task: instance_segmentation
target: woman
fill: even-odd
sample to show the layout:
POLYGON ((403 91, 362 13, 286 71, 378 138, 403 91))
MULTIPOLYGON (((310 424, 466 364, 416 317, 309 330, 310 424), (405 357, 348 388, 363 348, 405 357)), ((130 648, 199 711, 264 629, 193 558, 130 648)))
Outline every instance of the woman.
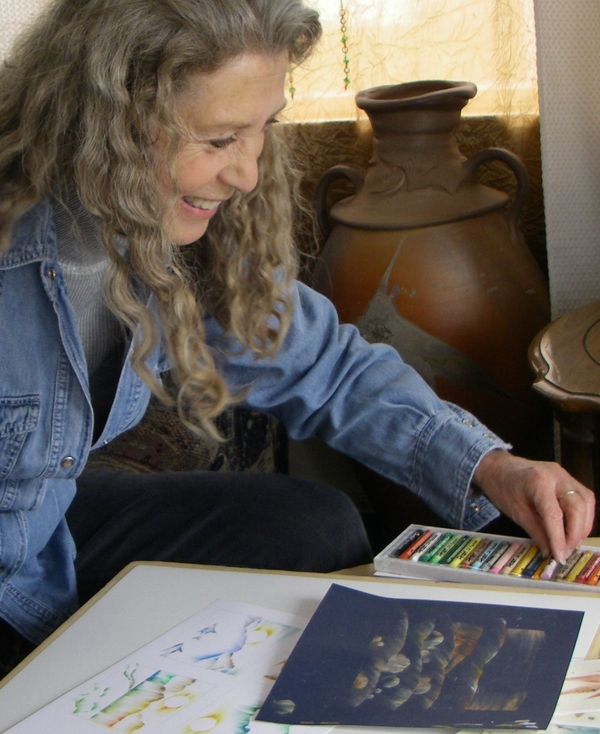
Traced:
POLYGON ((327 571, 369 560, 368 541, 355 511, 344 497, 328 489, 282 477, 190 474, 139 476, 82 473, 89 453, 141 419, 151 392, 169 403, 159 375, 169 368, 177 386, 176 406, 182 419, 191 429, 214 435, 213 418, 235 401, 278 416, 295 438, 317 436, 416 492, 453 525, 476 530, 498 514, 486 497, 523 526, 544 550, 562 558, 589 533, 593 516, 593 495, 554 464, 537 464, 509 455, 507 445, 463 411, 440 401, 390 348, 367 345, 352 327, 339 327, 330 303, 295 281, 296 263, 291 234, 294 183, 273 124, 284 105, 285 72, 308 55, 321 35, 317 15, 299 0, 59 0, 18 45, 0 75, 0 413, 0 612, 5 670, 74 611, 80 595, 84 600, 130 560, 142 558, 327 571))

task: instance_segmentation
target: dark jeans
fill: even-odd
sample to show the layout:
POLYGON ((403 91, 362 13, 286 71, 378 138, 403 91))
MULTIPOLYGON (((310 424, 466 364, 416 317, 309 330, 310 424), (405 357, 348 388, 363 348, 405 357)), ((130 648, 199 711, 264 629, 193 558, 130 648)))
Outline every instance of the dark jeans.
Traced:
MULTIPOLYGON (((201 472, 169 472, 157 474, 135 474, 127 472, 87 471, 79 478, 76 496, 66 516, 78 551, 76 566, 80 603, 87 601, 131 561, 162 561, 296 571, 329 572, 371 562, 372 553, 361 518, 351 500, 343 493, 324 485, 277 474, 201 472)), ((0 624, 0 678, 17 664, 32 648, 14 632, 11 640, 3 640, 2 633, 9 637, 12 629, 0 624)))

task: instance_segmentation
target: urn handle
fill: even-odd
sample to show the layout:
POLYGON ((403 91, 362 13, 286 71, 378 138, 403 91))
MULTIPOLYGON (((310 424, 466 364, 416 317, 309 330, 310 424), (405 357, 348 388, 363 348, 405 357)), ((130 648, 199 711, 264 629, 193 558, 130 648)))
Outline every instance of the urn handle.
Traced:
POLYGON ((332 167, 325 172, 319 181, 316 188, 313 200, 319 227, 326 240, 333 228, 327 207, 327 195, 329 187, 334 180, 344 178, 351 182, 355 188, 357 194, 364 184, 364 172, 360 167, 350 164, 347 165, 341 164, 332 167))
POLYGON ((508 214, 509 225, 512 237, 518 243, 522 242, 518 228, 518 221, 521 215, 529 184, 529 177, 526 169, 520 158, 509 150, 498 147, 491 147, 476 154, 463 163, 466 173, 465 178, 474 178, 477 169, 483 164, 490 161, 497 160, 507 165, 515 175, 517 182, 517 190, 508 214))

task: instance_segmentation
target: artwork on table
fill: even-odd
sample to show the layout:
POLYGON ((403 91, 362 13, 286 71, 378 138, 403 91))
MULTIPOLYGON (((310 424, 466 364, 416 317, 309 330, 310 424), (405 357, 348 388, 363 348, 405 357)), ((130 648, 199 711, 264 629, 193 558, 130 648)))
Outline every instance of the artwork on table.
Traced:
POLYGON ((523 594, 513 605, 484 603, 491 595, 479 591, 453 595, 454 601, 440 601, 436 587, 429 596, 414 598, 380 597, 333 583, 311 620, 243 603, 219 600, 12 727, 7 734, 99 734, 114 731, 136 734, 317 734, 309 728, 318 723, 320 734, 340 722, 340 734, 353 734, 343 726, 411 728, 407 734, 433 734, 432 727, 450 727, 453 734, 498 730, 547 730, 547 734, 599 734, 600 661, 573 660, 573 649, 580 655, 593 650, 598 618, 595 612, 567 609, 555 599, 540 600, 544 608, 533 607, 539 597, 523 594))
POLYGON ((573 652, 584 613, 576 611, 471 603, 383 598, 334 584, 316 611, 258 715, 258 720, 294 724, 335 724, 423 728, 428 727, 545 729, 551 720, 573 652))
POLYGON ((553 723, 564 728, 575 729, 586 728, 586 734, 593 734, 590 729, 600 730, 600 660, 594 659, 573 661, 569 667, 554 716, 553 723))
POLYGON ((42 731, 46 734, 96 734, 115 731, 131 734, 260 734, 302 734, 303 727, 252 721, 288 658, 306 623, 305 619, 255 606, 230 602, 216 602, 86 683, 54 701, 13 728, 10 734, 29 734, 33 731, 42 731))
POLYGON ((117 673, 108 680, 102 682, 101 686, 94 685, 91 690, 82 692, 76 697, 72 713, 99 725, 124 731, 134 732, 152 728, 177 712, 182 710, 214 687, 189 677, 158 670, 142 676, 142 680, 136 682, 136 673, 142 672, 140 666, 127 666, 121 674, 117 673), (127 688, 128 681, 132 684, 127 688))

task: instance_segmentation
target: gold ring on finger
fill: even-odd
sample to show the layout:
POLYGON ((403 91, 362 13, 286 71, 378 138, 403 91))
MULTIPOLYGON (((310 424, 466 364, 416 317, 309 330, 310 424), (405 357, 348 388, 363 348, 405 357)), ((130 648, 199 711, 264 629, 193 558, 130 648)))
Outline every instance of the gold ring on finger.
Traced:
POLYGON ((558 502, 560 503, 561 500, 566 497, 570 495, 575 495, 578 493, 574 490, 570 490, 560 495, 557 499, 558 502))

